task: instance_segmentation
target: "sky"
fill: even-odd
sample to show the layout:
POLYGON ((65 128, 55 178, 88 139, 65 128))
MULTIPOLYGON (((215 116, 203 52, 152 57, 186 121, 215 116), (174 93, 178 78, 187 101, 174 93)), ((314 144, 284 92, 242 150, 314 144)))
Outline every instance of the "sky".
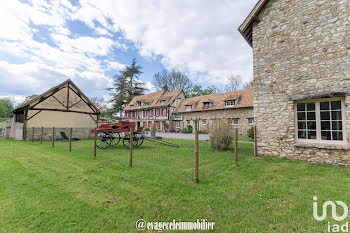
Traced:
POLYGON ((109 98, 107 88, 112 86, 114 76, 134 59, 143 67, 141 78, 149 92, 156 90, 151 82, 154 74, 164 69, 175 69, 185 73, 196 84, 204 86, 216 85, 220 88, 224 87, 230 74, 242 76, 243 81, 250 81, 253 71, 252 50, 237 30, 240 25, 258 0, 94 0, 11 0, 9 1, 0 1, 0 98, 11 97, 17 103, 22 102, 27 95, 40 94, 53 86, 71 78, 88 97, 98 97, 109 98))

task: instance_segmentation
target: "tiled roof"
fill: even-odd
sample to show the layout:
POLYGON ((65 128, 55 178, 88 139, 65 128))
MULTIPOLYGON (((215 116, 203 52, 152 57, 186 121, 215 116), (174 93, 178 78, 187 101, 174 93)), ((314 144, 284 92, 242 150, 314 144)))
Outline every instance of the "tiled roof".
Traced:
POLYGON ((259 0, 254 7, 250 13, 243 22, 238 29, 238 30, 246 40, 249 44, 251 47, 253 43, 252 32, 252 25, 268 1, 269 0, 259 0))
POLYGON ((253 88, 249 88, 247 89, 238 91, 215 94, 195 97, 183 99, 179 105, 174 111, 175 113, 188 112, 206 111, 222 109, 244 108, 249 107, 253 107, 253 88), (225 106, 225 101, 229 100, 235 100, 237 103, 233 106, 225 106), (203 104, 208 102, 212 103, 208 109, 204 108, 203 104), (186 106, 192 105, 192 110, 186 110, 186 106))
POLYGON ((144 109, 163 106, 167 106, 171 104, 182 91, 183 90, 169 91, 164 92, 162 89, 162 91, 159 91, 144 95, 134 97, 130 103, 124 108, 125 111, 139 109, 144 109), (161 100, 162 101, 166 100, 165 104, 161 104, 161 100), (141 106, 139 107, 137 103, 137 102, 141 102, 141 106), (133 105, 133 108, 130 107, 133 105), (145 104, 148 103, 148 105, 145 104))

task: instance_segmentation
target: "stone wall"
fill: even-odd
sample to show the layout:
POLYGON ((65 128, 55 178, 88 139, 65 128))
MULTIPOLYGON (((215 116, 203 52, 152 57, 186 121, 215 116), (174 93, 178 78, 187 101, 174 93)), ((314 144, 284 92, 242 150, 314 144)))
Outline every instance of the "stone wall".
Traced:
MULTIPOLYGON (((89 131, 92 129, 86 128, 73 128, 72 131, 72 136, 73 138, 86 139, 94 138, 94 134, 89 131)), ((68 128, 55 128, 55 139, 62 139, 61 133, 59 132, 65 132, 65 133, 69 138, 70 129, 68 128)), ((43 135, 43 140, 52 140, 52 128, 44 128, 43 135)), ((34 128, 34 140, 40 140, 41 130, 41 128, 34 128)), ((27 128, 27 139, 28 141, 32 140, 32 128, 27 128)))
POLYGON ((239 108, 237 109, 228 109, 208 111, 192 112, 188 112, 182 113, 183 119, 181 124, 181 128, 185 128, 187 125, 187 120, 189 120, 193 128, 195 125, 194 120, 199 119, 199 130, 207 130, 207 128, 211 122, 209 121, 216 119, 227 119, 231 122, 231 118, 239 118, 239 122, 238 125, 230 125, 230 129, 232 133, 238 128, 239 136, 246 136, 248 130, 254 126, 248 123, 248 118, 253 118, 253 108, 239 108), (207 120, 206 121, 206 125, 203 125, 203 119, 207 120))
MULTIPOLYGON (((294 102, 288 100, 288 95, 311 94, 322 92, 332 92, 350 90, 350 13, 348 0, 309 0, 276 0, 269 1, 258 17, 258 21, 253 24, 254 81, 254 112, 258 135, 258 155, 283 157, 314 162, 323 162, 335 164, 350 164, 350 153, 349 146, 332 146, 311 144, 305 145, 295 144, 294 102)), ((350 138, 350 97, 345 97, 346 114, 347 142, 350 138)))

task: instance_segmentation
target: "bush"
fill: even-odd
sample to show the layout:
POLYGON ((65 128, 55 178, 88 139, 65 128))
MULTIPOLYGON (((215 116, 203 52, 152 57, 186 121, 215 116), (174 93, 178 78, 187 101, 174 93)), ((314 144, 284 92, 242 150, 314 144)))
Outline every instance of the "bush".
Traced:
POLYGON ((210 128, 210 138, 209 140, 211 148, 215 150, 227 150, 233 141, 233 137, 230 132, 229 128, 229 124, 227 120, 218 119, 220 120, 216 120, 212 121, 210 128))
POLYGON ((182 133, 188 134, 193 133, 193 127, 190 125, 188 125, 187 128, 182 129, 181 132, 182 133))
POLYGON ((207 134, 209 133, 205 130, 199 130, 198 133, 201 134, 207 134))
POLYGON ((253 140, 254 140, 254 129, 252 126, 247 132, 247 136, 253 140))
POLYGON ((145 128, 144 131, 150 131, 150 129, 149 128, 145 128))
POLYGON ((151 132, 156 132, 157 131, 157 127, 154 121, 151 128, 151 132))

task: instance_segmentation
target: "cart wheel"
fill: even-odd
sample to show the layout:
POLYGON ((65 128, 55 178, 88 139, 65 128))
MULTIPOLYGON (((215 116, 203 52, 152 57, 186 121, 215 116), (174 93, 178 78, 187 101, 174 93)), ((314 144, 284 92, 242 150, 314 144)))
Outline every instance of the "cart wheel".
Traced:
MULTIPOLYGON (((130 135, 128 134, 126 134, 123 139, 123 143, 124 147, 129 148, 130 148, 130 135)), ((133 135, 133 148, 135 148, 138 144, 138 138, 133 135)))
POLYGON ((97 136, 99 139, 99 140, 96 145, 99 149, 107 149, 111 144, 112 138, 110 134, 105 132, 99 132, 97 135, 97 136))
POLYGON ((144 136, 143 135, 139 133, 135 133, 135 135, 133 136, 137 137, 138 144, 136 145, 141 146, 143 144, 144 140, 144 136))
POLYGON ((111 146, 115 146, 118 145, 121 139, 120 133, 118 132, 113 133, 111 135, 112 137, 111 146))

